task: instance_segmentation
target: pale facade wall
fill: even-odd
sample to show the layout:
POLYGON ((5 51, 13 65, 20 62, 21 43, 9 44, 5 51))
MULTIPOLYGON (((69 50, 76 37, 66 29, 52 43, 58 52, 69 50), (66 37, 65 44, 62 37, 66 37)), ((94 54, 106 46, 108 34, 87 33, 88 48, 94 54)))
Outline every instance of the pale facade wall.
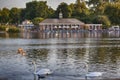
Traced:
POLYGON ((102 30, 102 24, 86 24, 87 29, 90 30, 102 30))

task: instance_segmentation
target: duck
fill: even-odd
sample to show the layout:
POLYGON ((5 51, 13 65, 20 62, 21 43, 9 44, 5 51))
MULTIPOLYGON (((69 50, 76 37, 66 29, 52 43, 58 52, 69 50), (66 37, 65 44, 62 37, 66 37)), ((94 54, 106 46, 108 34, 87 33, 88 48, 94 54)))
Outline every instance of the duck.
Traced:
POLYGON ((24 57, 26 54, 26 53, 22 48, 18 48, 17 53, 22 54, 24 57))

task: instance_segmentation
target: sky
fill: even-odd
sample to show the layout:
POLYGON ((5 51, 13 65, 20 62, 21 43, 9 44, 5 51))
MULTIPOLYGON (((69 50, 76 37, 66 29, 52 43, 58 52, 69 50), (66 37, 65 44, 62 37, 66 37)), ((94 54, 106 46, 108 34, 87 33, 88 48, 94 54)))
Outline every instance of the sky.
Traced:
MULTIPOLYGON (((27 6, 25 6, 27 2, 33 1, 31 0, 0 0, 0 9, 4 8, 5 7, 11 9, 13 7, 21 8, 25 8, 27 6)), ((38 0, 41 1, 47 1, 48 6, 53 7, 51 8, 56 9, 58 5, 62 2, 69 3, 67 4, 74 3, 75 3, 76 0, 38 0)))

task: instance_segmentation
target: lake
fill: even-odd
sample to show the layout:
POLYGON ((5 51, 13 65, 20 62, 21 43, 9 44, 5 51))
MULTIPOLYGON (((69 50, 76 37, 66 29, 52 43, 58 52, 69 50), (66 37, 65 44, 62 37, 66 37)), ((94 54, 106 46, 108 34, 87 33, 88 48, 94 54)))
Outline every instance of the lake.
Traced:
POLYGON ((118 31, 116 32, 74 32, 64 33, 50 32, 42 33, 28 32, 15 34, 11 33, 11 34, 1 32, 0 35, 0 78, 4 78, 8 80, 36 80, 34 75, 33 74, 34 71, 32 61, 35 61, 37 66, 37 70, 41 69, 42 68, 48 68, 52 70, 53 74, 48 76, 44 79, 42 80, 77 80, 84 79, 85 74, 87 73, 87 69, 83 63, 87 63, 88 65, 88 70, 91 71, 95 71, 104 72, 104 75, 99 79, 113 79, 117 78, 120 79, 120 32, 118 31), (17 53, 18 48, 23 48, 26 52, 26 56, 23 56, 17 53))

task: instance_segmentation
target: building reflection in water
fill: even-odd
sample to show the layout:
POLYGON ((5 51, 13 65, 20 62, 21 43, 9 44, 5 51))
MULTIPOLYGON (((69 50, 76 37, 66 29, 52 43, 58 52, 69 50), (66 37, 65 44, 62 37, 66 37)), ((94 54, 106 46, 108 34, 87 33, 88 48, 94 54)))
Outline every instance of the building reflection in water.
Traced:
POLYGON ((120 37, 120 32, 118 31, 110 31, 106 33, 104 32, 90 31, 87 31, 83 32, 28 32, 14 33, 15 34, 11 33, 0 33, 0 37, 7 38, 23 38, 28 39, 37 38, 41 39, 56 38, 94 38, 109 37, 120 37))
POLYGON ((120 37, 120 31, 109 31, 108 34, 110 37, 120 37))
POLYGON ((101 32, 42 32, 36 33, 28 32, 30 33, 26 32, 28 33, 21 33, 21 37, 26 38, 37 38, 41 39, 54 38, 83 38, 87 37, 96 38, 98 37, 99 39, 102 35, 101 32))

